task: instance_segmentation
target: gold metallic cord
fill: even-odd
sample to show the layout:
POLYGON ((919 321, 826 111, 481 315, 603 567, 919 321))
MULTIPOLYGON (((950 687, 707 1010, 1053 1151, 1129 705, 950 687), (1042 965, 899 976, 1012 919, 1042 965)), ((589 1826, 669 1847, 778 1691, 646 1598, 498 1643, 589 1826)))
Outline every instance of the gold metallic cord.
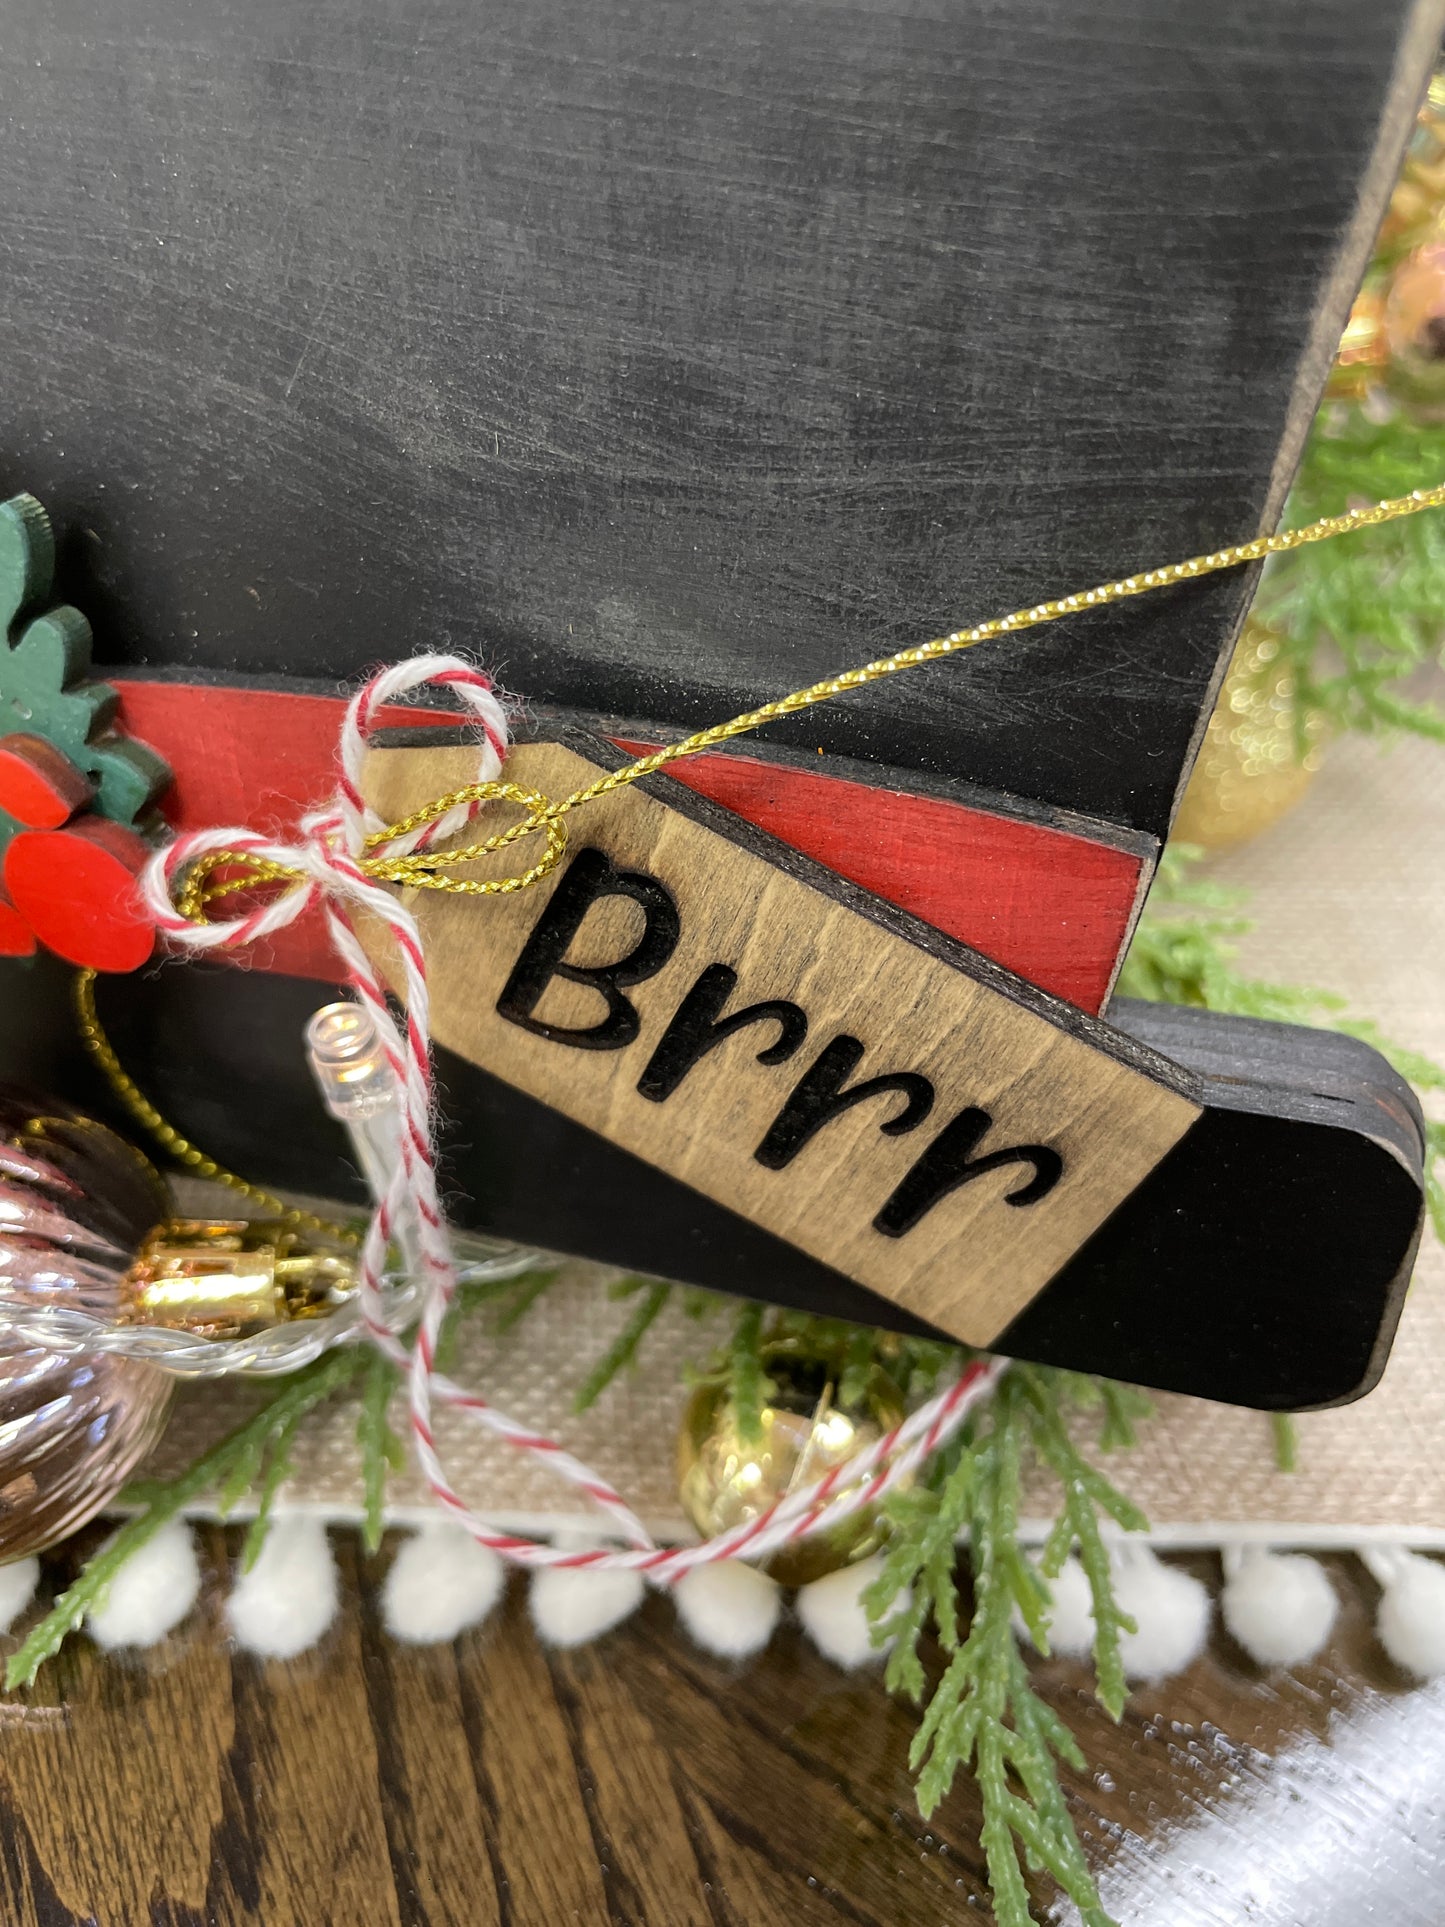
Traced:
MULTIPOLYGON (((962 652, 978 644, 1107 605, 1445 505, 1444 483, 1287 531, 1251 540, 1044 602, 908 648, 815 683, 643 756, 555 802, 505 781, 477 783, 454 790, 367 838, 366 851, 374 852, 460 806, 504 799, 518 805, 525 814, 505 830, 452 851, 362 855, 358 866, 371 878, 401 886, 480 896, 511 893, 531 886, 554 869, 566 850, 565 816, 670 764, 884 678, 962 652), (548 846, 538 861, 516 876, 481 880, 457 878, 446 872, 492 855, 533 832, 545 834, 548 846)), ((236 851, 218 851, 199 858, 186 872, 177 907, 194 922, 206 921, 206 904, 219 897, 263 883, 300 881, 304 873, 236 851), (220 869, 235 873, 216 881, 220 869)))

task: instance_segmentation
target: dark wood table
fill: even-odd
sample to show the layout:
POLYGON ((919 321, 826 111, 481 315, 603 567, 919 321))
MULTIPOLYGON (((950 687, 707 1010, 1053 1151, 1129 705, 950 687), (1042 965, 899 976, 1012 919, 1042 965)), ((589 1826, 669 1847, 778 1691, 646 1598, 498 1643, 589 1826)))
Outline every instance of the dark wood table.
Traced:
MULTIPOLYGON (((381 1633, 376 1590, 383 1565, 337 1534, 346 1606, 323 1646, 295 1663, 261 1663, 228 1650, 219 1610, 226 1534, 206 1529, 210 1581, 202 1609, 162 1649, 111 1658, 76 1640, 27 1693, 0 1706, 0 1918, 11 1927, 195 1927, 264 1921, 266 1927, 557 1927, 572 1922, 663 1927, 921 1927, 991 1917, 977 1844, 978 1802, 963 1784, 927 1826, 912 1807, 906 1762, 910 1715, 886 1697, 876 1674, 842 1675, 787 1626, 758 1660, 735 1666, 699 1654, 662 1598, 591 1649, 549 1654, 535 1640, 518 1580, 491 1622, 446 1648, 404 1650, 381 1633)), ((1326 1658, 1295 1676, 1261 1677, 1221 1634, 1188 1675, 1137 1696, 1117 1729, 1091 1703, 1084 1668, 1056 1661, 1042 1667, 1049 1699, 1078 1732, 1093 1769, 1070 1789, 1082 1833, 1124 1923, 1388 1922, 1390 1927, 1439 1927, 1445 1816, 1445 1698, 1396 1677, 1371 1638, 1372 1591, 1354 1561, 1329 1562, 1345 1604, 1326 1658)), ((1062 1918, 1040 1890, 1040 1918, 1062 1918)))

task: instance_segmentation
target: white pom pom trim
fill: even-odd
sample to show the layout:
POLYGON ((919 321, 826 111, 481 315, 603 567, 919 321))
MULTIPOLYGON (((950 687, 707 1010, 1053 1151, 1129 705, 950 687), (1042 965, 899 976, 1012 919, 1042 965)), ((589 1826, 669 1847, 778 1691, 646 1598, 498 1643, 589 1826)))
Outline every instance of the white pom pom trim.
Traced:
POLYGON ((104 1650, 154 1646, 190 1613, 201 1591, 201 1571, 193 1532, 187 1522, 177 1518, 164 1526, 124 1562, 102 1602, 86 1616, 85 1627, 92 1639, 104 1650))
MULTIPOLYGON (((538 1635, 546 1644, 565 1650, 587 1644, 615 1628, 637 1610, 644 1596, 645 1582, 637 1572, 598 1570, 586 1567, 537 1568, 529 1584, 529 1611, 538 1635)), ((575 1534, 557 1534, 554 1543, 579 1551, 598 1542, 575 1534)))
POLYGON ((492 1612, 504 1590, 507 1572, 498 1554, 483 1546, 462 1527, 445 1519, 425 1525, 399 1549, 383 1584, 381 1605, 384 1627, 394 1638, 409 1644, 448 1643, 465 1630, 481 1623, 492 1612))
POLYGON ((1290 1667, 1304 1664, 1316 1657, 1327 1642, 1338 1613, 1338 1599, 1326 1573, 1316 1560, 1300 1553, 1280 1553, 1258 1547, 1224 1549, 1225 1586, 1221 1598, 1222 1617, 1229 1633, 1255 1663, 1263 1667, 1290 1667))
POLYGON ((1137 1631, 1120 1635, 1120 1653, 1127 1678, 1154 1684, 1185 1670, 1202 1653, 1208 1637, 1212 1604, 1204 1584, 1179 1568, 1167 1565, 1146 1545, 1125 1542, 1110 1550, 1116 1602, 1136 1623, 1137 1631))
POLYGON ((766 1573, 735 1559, 692 1568, 672 1590, 681 1624, 697 1644, 715 1655, 733 1659, 749 1657, 766 1646, 779 1620, 781 1607, 780 1587, 766 1573))
MULTIPOLYGON (((1048 1644, 1051 1654, 1070 1659, 1084 1659, 1092 1653, 1095 1631, 1092 1591, 1086 1574, 1077 1558, 1071 1554, 1064 1562, 1057 1576, 1045 1580, 1050 1596, 1047 1623, 1048 1644)), ((1032 1643, 1027 1624, 1015 1608, 1014 1625, 1018 1636, 1032 1643)))
MULTIPOLYGON (((322 1515, 309 1512, 279 1512, 254 1571, 237 1574, 226 1612, 238 1646, 260 1655, 288 1659, 315 1645, 333 1621, 339 1605, 338 1578, 322 1515)), ((1223 1547, 1222 1618, 1233 1639, 1261 1667, 1293 1667, 1318 1656, 1334 1628, 1339 1602, 1327 1575, 1314 1557, 1247 1544, 1223 1547)), ((406 1644, 446 1643, 493 1612, 508 1580, 503 1562, 449 1520, 427 1519, 399 1550, 382 1587, 382 1618, 388 1634, 406 1644)), ((1117 1600, 1139 1629, 1120 1638, 1125 1673, 1132 1681, 1161 1682, 1191 1665, 1207 1644, 1212 1608, 1210 1593, 1196 1578, 1162 1561, 1147 1540, 1117 1540, 1109 1552, 1117 1600)), ((202 1586, 200 1564, 189 1523, 176 1519, 133 1555, 84 1624, 103 1649, 156 1645, 192 1610, 202 1586)), ((1396 1545, 1353 1548, 1383 1589, 1375 1625, 1382 1647, 1397 1666, 1423 1680, 1445 1676, 1445 1563, 1396 1545)), ((700 1647, 723 1658, 743 1659, 765 1648, 781 1616, 782 1591, 767 1573, 739 1560, 694 1568, 671 1590, 681 1625, 700 1647)), ((539 1638, 558 1648, 576 1647, 603 1636, 637 1610, 647 1590, 640 1574, 579 1567, 539 1570, 530 1578, 529 1608, 539 1638)), ((883 1564, 878 1555, 801 1588, 794 1602, 803 1631, 824 1656, 849 1671, 883 1657, 888 1647, 874 1647, 861 1597, 883 1564)), ((1072 1659, 1090 1656, 1094 1637, 1091 1591, 1080 1561, 1071 1554, 1050 1584, 1050 1651, 1072 1659)), ((41 1574, 36 1558, 0 1565, 0 1632, 7 1631, 33 1599, 41 1574)), ((601 1542, 593 1535, 557 1533, 556 1544, 583 1547, 601 1542)), ((1017 1634, 1028 1631, 1015 1612, 1017 1634)))
POLYGON ((238 1576, 226 1607, 230 1625, 240 1647, 257 1655, 281 1659, 293 1658, 316 1644, 332 1623, 338 1607, 338 1576, 324 1525, 319 1517, 304 1513, 279 1512, 274 1518, 253 1569, 238 1576))
POLYGON ((1445 1675, 1445 1565, 1399 1546, 1362 1552, 1364 1562, 1383 1589, 1376 1620, 1377 1635, 1387 1654, 1397 1666, 1423 1680, 1445 1675))
MULTIPOLYGON (((800 1589, 795 1602, 797 1614, 807 1636, 822 1654, 840 1667, 850 1671, 870 1662, 883 1660, 888 1647, 872 1644, 869 1623, 861 1597, 882 1569, 882 1558, 876 1555, 822 1577, 800 1589)), ((905 1607, 908 1597, 905 1591, 895 1602, 897 1608, 905 1607)))
POLYGON ((39 1561, 31 1556, 0 1566, 0 1633, 8 1632, 14 1622, 29 1604, 38 1587, 40 1575, 39 1561))

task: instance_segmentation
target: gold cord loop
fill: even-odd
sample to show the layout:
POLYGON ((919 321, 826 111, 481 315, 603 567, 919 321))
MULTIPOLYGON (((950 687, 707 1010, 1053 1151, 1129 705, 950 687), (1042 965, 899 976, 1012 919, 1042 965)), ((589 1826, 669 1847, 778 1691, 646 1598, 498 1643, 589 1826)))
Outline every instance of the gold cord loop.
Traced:
POLYGON ((360 866, 366 874, 381 880, 414 887, 475 895, 508 894, 531 886, 557 866, 566 850, 567 831, 546 795, 505 781, 490 781, 468 785, 427 803, 402 820, 366 837, 365 849, 381 848, 461 806, 505 799, 518 805, 527 813, 520 822, 479 842, 449 851, 420 850, 400 856, 363 857, 360 866), (438 874, 446 869, 491 855, 535 830, 546 834, 546 853, 529 869, 517 875, 499 879, 454 879, 438 874))

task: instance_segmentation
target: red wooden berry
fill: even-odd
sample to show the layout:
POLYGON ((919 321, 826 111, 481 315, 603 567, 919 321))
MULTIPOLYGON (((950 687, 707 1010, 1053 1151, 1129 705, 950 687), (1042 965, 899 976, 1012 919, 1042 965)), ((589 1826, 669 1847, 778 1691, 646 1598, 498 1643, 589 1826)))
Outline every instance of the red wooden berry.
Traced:
POLYGON ((34 932, 4 894, 0 890, 0 957, 23 957, 33 955, 37 947, 34 932))
POLYGON ((93 800, 93 786, 60 750, 40 736, 17 732, 0 739, 0 809, 31 829, 57 829, 93 800))
POLYGON ((152 852, 136 833, 104 819, 89 816, 67 829, 25 831, 14 837, 5 856, 4 881, 10 900, 44 945, 68 962, 109 972, 127 972, 139 968, 151 955, 156 931, 136 894, 133 882, 152 852))

